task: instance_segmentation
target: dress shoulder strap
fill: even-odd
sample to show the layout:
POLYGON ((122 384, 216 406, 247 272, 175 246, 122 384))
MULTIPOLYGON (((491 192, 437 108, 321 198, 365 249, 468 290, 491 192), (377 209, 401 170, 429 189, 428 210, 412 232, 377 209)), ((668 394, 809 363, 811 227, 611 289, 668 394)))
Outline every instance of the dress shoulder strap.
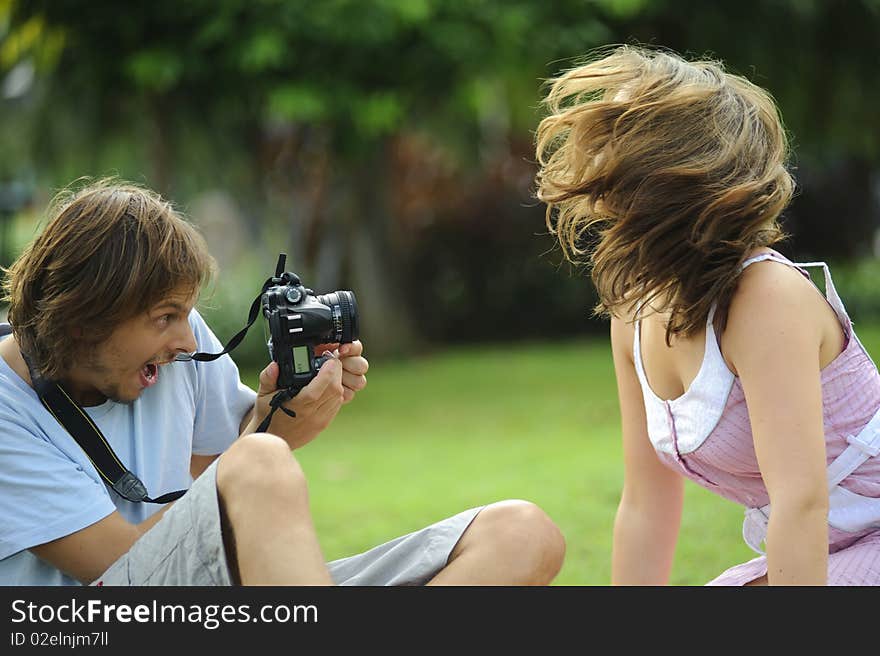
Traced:
POLYGON ((641 305, 633 323, 634 329, 633 342, 632 346, 633 350, 633 358, 637 375, 642 384, 646 385, 646 375, 643 369, 641 354, 641 341, 640 337, 641 325, 641 318, 640 314, 641 310, 641 305))
POLYGON ((799 266, 794 263, 775 251, 771 251, 758 254, 747 259, 741 264, 741 269, 745 269, 752 264, 763 261, 770 260, 778 262, 796 268, 799 266))
POLYGON ((813 262, 802 262, 796 263, 773 251, 758 254, 744 261, 741 266, 743 270, 750 265, 762 261, 771 260, 794 268, 800 271, 806 278, 811 279, 805 268, 814 267, 822 267, 824 275, 825 289, 824 296, 833 309, 844 326, 848 326, 850 322, 849 316, 833 282, 827 263, 819 261, 813 262))

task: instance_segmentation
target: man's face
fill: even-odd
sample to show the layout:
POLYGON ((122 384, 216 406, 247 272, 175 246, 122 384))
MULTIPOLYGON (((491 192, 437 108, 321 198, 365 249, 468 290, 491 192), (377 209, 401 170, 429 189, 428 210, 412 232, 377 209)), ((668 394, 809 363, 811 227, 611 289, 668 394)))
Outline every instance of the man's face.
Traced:
POLYGON ((188 317, 198 296, 188 288, 173 292, 147 311, 120 324, 106 341, 83 353, 79 358, 77 364, 64 380, 74 398, 83 406, 97 405, 108 399, 121 403, 130 403, 137 399, 144 389, 158 383, 161 367, 170 363, 178 353, 196 351, 197 345, 188 321, 188 317))

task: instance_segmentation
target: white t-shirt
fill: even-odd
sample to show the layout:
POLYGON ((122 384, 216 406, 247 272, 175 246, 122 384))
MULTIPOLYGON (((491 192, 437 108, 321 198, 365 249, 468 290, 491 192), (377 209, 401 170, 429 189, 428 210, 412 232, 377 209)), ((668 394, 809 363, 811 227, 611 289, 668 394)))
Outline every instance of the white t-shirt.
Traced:
MULTIPOLYGON (((36 394, 0 356, 0 585, 80 585, 77 581, 33 555, 28 548, 71 534, 100 520, 117 510, 131 523, 139 523, 161 508, 160 504, 128 502, 107 487, 82 449, 41 403, 36 394)), ((237 438, 241 419, 253 405, 256 393, 241 383, 237 367, 228 354, 211 362, 177 362, 163 368, 158 382, 129 405, 110 401, 85 409, 103 433, 122 463, 145 483, 148 495, 154 498, 175 490, 188 489, 192 481, 189 469, 191 455, 219 455, 237 438)), ((219 352, 223 347, 195 309, 189 318, 200 351, 219 352)))

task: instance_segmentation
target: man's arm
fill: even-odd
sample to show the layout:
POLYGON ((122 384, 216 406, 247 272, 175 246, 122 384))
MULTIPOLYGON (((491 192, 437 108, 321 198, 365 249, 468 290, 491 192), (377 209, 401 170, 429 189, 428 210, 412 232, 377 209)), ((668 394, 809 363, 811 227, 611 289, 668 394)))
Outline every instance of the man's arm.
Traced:
POLYGON ((63 537, 31 548, 30 551, 68 575, 86 584, 95 580, 119 558, 128 551, 138 538, 155 525, 172 504, 168 503, 160 510, 140 524, 132 524, 126 521, 117 510, 103 519, 85 528, 63 537))
POLYGON ((214 455, 191 455, 190 472, 193 479, 197 478, 219 457, 219 453, 214 455))
POLYGON ((254 415, 254 407, 251 407, 245 414, 242 419, 239 426, 239 436, 244 434, 254 415))

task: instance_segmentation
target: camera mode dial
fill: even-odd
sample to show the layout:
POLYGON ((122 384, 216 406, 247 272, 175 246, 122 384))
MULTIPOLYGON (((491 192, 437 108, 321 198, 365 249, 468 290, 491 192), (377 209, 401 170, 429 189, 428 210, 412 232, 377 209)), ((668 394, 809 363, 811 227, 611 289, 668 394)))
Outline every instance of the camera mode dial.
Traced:
POLYGON ((303 294, 300 288, 291 286, 292 287, 288 287, 285 295, 288 301, 294 304, 299 303, 303 296, 303 294))

